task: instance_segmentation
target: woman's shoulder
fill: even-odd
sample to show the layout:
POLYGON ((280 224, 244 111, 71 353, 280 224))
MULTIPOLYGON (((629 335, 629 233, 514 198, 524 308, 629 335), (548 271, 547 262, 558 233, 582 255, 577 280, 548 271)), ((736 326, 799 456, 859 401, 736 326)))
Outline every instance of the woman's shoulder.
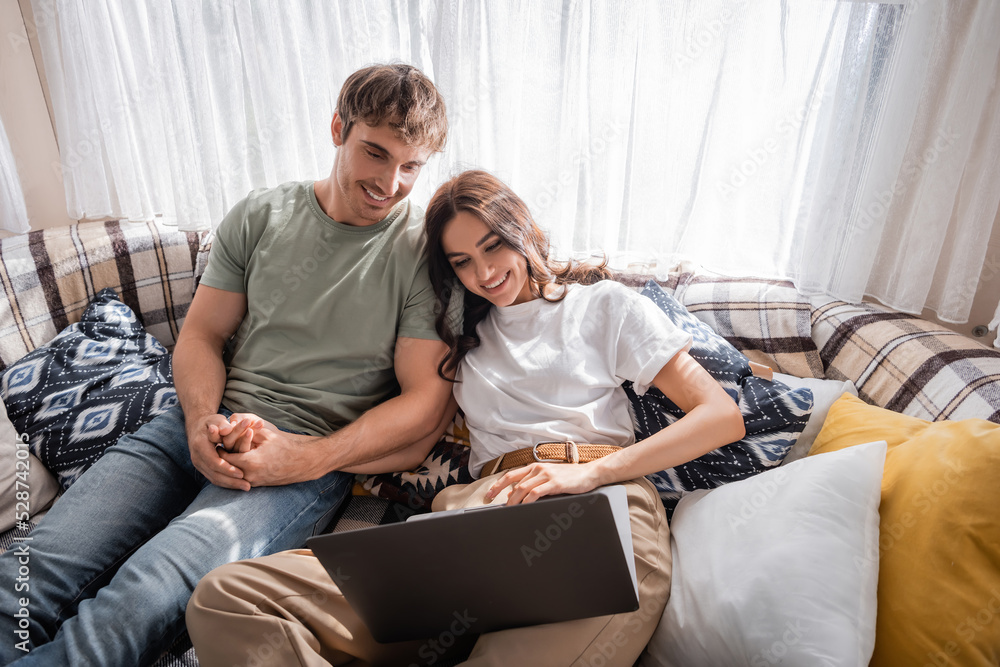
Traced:
POLYGON ((575 294, 576 298, 605 302, 609 304, 626 305, 642 297, 638 293, 623 284, 611 279, 605 279, 589 285, 575 284, 569 286, 569 294, 575 294))

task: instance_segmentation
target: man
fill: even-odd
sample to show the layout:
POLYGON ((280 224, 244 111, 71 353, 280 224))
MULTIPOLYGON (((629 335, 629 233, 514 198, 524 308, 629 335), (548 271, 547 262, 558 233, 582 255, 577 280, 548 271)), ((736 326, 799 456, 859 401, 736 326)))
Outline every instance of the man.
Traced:
MULTIPOLYGON (((353 473, 407 468, 423 459, 449 419, 450 386, 435 372, 445 349, 433 329, 433 298, 423 255, 422 213, 404 202, 428 157, 443 147, 447 128, 444 102, 428 78, 405 64, 368 67, 350 76, 341 91, 331 127, 336 156, 329 178, 313 183, 292 183, 252 193, 229 213, 219 227, 207 269, 191 305, 174 353, 174 374, 180 405, 117 443, 61 498, 32 536, 30 593, 30 620, 18 626, 14 586, 4 586, 0 598, 6 629, 0 651, 3 663, 22 657, 22 665, 139 665, 152 663, 182 630, 185 605, 199 579, 217 565, 300 546, 310 534, 326 525, 351 488, 353 473)), ((18 566, 8 557, 1 572, 15 572, 18 566)))

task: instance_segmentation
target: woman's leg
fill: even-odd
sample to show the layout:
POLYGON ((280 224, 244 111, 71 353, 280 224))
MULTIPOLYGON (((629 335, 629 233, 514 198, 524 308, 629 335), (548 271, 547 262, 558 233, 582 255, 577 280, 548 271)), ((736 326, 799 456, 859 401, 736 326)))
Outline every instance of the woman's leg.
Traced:
POLYGON ((423 642, 379 644, 371 636, 364 624, 351 608, 330 576, 310 550, 302 549, 219 567, 204 578, 193 595, 187 609, 188 630, 202 667, 241 665, 321 666, 386 664, 393 665, 426 664, 418 654, 423 642))

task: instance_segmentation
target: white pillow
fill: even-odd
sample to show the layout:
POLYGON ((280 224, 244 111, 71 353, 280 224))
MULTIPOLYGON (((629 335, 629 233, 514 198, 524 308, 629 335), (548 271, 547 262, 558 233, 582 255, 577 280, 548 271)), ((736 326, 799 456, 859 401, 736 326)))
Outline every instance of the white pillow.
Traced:
POLYGON ((811 390, 814 398, 814 405, 807 424, 786 457, 783 463, 789 463, 805 457, 810 449, 821 429, 832 404, 846 392, 858 397, 858 393, 854 383, 848 380, 843 381, 826 379, 808 378, 801 378, 780 373, 773 373, 774 379, 782 382, 794 389, 806 387, 811 390))
POLYGON ((49 507, 57 495, 61 488, 57 480, 41 461, 31 454, 18 456, 18 449, 26 451, 24 447, 18 447, 19 439, 15 428, 8 418, 4 404, 0 400, 0 532, 4 532, 14 527, 17 519, 27 505, 29 517, 33 517, 49 507), (19 499, 18 493, 22 493, 28 491, 28 500, 19 499), (29 471, 24 475, 26 467, 29 471))
POLYGON ((673 566, 671 595, 661 620, 639 663, 644 666, 706 667, 788 665, 867 666, 874 648, 878 562, 879 504, 886 443, 881 441, 814 456, 710 491, 695 491, 681 498, 671 523, 673 566))

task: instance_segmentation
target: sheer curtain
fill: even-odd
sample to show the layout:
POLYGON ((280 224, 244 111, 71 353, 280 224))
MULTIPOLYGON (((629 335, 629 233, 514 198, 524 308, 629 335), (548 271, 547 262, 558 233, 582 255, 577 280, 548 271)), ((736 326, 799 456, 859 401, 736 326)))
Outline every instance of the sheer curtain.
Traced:
POLYGON ((806 290, 826 292, 851 301, 869 294, 901 311, 919 313, 924 306, 937 312, 939 319, 952 322, 967 321, 984 263, 987 246, 1000 201, 1000 92, 997 85, 1000 74, 1000 2, 915 2, 906 6, 879 100, 869 106, 873 117, 857 119, 848 133, 838 132, 825 136, 818 149, 837 158, 816 163, 817 180, 845 179, 836 188, 816 188, 804 200, 796 221, 798 266, 789 271, 806 290))
POLYGON ((29 231, 29 226, 23 193, 4 125, 0 118, 0 229, 17 233, 23 233, 29 231))
POLYGON ((945 320, 966 320, 1000 193, 996 87, 1000 4, 991 0, 886 2, 783 0, 636 0, 626 3, 573 0, 300 1, 232 0, 209 3, 126 3, 119 0, 55 0, 56 12, 38 29, 57 122, 69 213, 75 217, 164 215, 184 228, 207 228, 252 188, 328 175, 334 155, 328 129, 337 91, 347 74, 367 63, 395 59, 413 63, 432 77, 448 101, 451 129, 445 153, 428 165, 412 197, 423 204, 442 179, 464 167, 485 167, 507 180, 524 197, 562 255, 606 252, 618 266, 663 266, 684 257, 725 273, 791 277, 802 289, 856 301, 868 294, 911 313, 929 305, 945 320))

